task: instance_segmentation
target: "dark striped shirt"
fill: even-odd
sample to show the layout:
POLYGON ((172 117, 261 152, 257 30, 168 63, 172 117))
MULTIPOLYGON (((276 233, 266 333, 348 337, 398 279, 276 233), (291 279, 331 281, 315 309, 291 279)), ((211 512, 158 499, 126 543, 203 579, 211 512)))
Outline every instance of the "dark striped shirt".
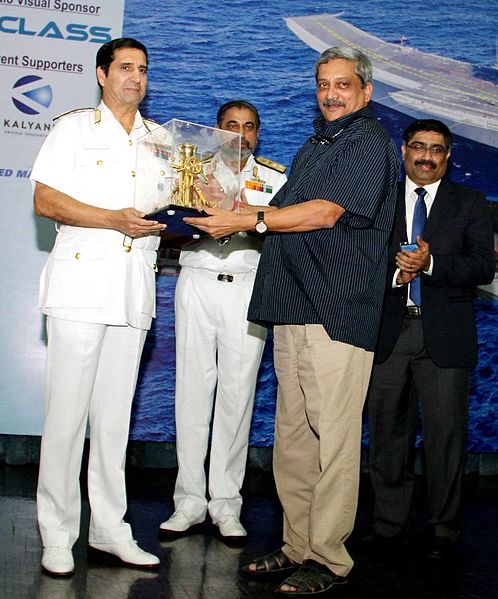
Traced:
POLYGON ((249 320, 268 326, 274 324, 322 324, 332 339, 373 351, 375 347, 385 284, 387 245, 394 214, 399 164, 394 143, 371 114, 368 107, 329 123, 321 116, 314 121, 316 134, 306 142, 294 159, 289 179, 270 203, 279 207, 294 205, 314 199, 330 200, 346 210, 334 227, 302 233, 269 233, 264 244, 249 311, 249 320))

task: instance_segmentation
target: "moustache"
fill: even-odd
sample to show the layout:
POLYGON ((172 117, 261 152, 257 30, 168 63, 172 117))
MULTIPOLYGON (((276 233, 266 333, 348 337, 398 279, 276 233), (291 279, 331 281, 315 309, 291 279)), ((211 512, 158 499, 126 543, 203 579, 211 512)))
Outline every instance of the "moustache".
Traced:
POLYGON ((326 99, 323 101, 323 105, 329 107, 345 107, 345 103, 343 101, 336 99, 326 99))
POLYGON ((430 160, 416 160, 414 164, 416 165, 414 166, 429 166, 433 169, 436 169, 437 167, 436 163, 434 161, 430 160))

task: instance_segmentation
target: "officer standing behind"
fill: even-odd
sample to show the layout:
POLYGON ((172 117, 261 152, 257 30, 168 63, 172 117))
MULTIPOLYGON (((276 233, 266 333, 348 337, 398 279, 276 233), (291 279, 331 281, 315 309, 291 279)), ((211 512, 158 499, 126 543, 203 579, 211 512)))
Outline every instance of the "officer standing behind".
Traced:
POLYGON ((88 491, 91 510, 89 541, 91 552, 99 556, 113 555, 121 564, 148 568, 158 566, 158 558, 140 549, 133 539, 130 526, 123 520, 127 507, 124 470, 131 407, 144 340, 155 313, 155 263, 161 225, 144 219, 144 214, 133 207, 137 139, 147 133, 147 125, 137 109, 146 92, 148 59, 146 49, 139 41, 121 37, 105 44, 97 51, 96 76, 103 95, 99 108, 77 110, 60 118, 41 149, 32 171, 35 213, 55 220, 59 226, 55 244, 41 277, 40 302, 47 319, 48 348, 45 385, 45 420, 41 450, 37 501, 38 517, 43 546, 42 568, 48 573, 57 576, 69 576, 74 570, 72 547, 79 535, 80 515, 80 494, 79 477, 87 420, 90 425, 90 450, 88 472, 88 491), (125 251, 124 235, 135 239, 131 251, 125 251))
MULTIPOLYGON (((204 522, 207 511, 225 539, 243 539, 247 534, 239 519, 242 501, 240 490, 244 477, 256 381, 266 336, 266 329, 247 321, 247 311, 260 254, 261 240, 241 233, 221 245, 211 238, 203 239, 180 255, 181 270, 176 289, 175 308, 176 358, 176 392, 175 399, 177 456, 179 469, 174 494, 175 512, 159 529, 169 536, 183 533, 193 525, 204 522), (209 472, 209 505, 206 499, 205 463, 212 413, 213 417, 209 472)), ((286 180, 283 167, 266 159, 254 157, 252 153, 257 144, 260 127, 258 110, 246 100, 233 100, 221 106, 217 115, 217 128, 242 134, 241 161, 235 165, 222 155, 215 158, 214 177, 208 194, 212 202, 216 191, 220 201, 230 192, 233 170, 240 170, 241 199, 251 204, 267 206, 273 196, 286 180)))
POLYGON ((397 546, 407 532, 414 485, 413 451, 416 429, 416 407, 411 400, 414 392, 422 413, 429 519, 426 526, 429 557, 438 559, 447 555, 458 535, 457 519, 461 493, 468 410, 469 374, 478 359, 473 300, 476 285, 489 283, 494 277, 493 233, 490 213, 482 193, 445 179, 453 136, 444 123, 431 119, 413 121, 403 134, 402 153, 406 177, 399 185, 397 208, 390 246, 385 302, 368 399, 370 434, 370 472, 375 495, 373 543, 386 548, 397 546), (399 245, 407 241, 415 243, 415 251, 401 250, 399 245))

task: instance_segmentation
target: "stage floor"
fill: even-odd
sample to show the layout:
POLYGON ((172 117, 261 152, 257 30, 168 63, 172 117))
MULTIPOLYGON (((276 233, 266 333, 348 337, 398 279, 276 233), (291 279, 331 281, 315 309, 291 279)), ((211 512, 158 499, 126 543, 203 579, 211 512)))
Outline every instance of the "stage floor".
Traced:
MULTIPOLYGON (((158 525, 172 513, 172 495, 175 470, 131 469, 128 473, 129 511, 127 517, 141 546, 161 557, 161 566, 157 573, 121 568, 111 568, 87 563, 85 537, 88 525, 88 503, 84 502, 82 518, 82 536, 74 548, 76 567, 75 576, 69 579, 53 579, 40 571, 41 547, 35 517, 36 466, 10 466, 1 464, 0 472, 0 598, 5 599, 198 599, 272 598, 276 583, 247 580, 238 573, 239 565, 278 546, 281 539, 281 513, 271 474, 251 469, 246 477, 242 519, 249 533, 248 542, 243 548, 228 547, 216 536, 216 528, 209 522, 201 526, 199 533, 164 543, 158 540, 158 525)), ((430 565, 422 556, 417 538, 403 551, 394 556, 384 556, 367 551, 358 540, 368 531, 370 522, 371 496, 368 477, 363 476, 357 526, 348 546, 356 563, 348 589, 340 595, 352 599, 496 599, 498 595, 498 478, 472 476, 466 479, 461 535, 458 555, 446 565, 430 565)), ((415 515, 415 521, 422 521, 423 512, 420 508, 415 515)), ((419 480, 419 494, 422 495, 422 484, 419 480)))

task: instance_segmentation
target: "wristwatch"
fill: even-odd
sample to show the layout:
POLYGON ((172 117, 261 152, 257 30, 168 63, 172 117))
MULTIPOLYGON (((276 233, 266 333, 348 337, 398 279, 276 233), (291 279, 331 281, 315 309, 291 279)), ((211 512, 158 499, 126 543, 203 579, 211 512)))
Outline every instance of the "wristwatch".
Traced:
POLYGON ((268 227, 264 220, 264 211, 260 211, 258 212, 257 213, 257 220, 255 228, 256 232, 261 234, 265 233, 268 229, 268 227))

